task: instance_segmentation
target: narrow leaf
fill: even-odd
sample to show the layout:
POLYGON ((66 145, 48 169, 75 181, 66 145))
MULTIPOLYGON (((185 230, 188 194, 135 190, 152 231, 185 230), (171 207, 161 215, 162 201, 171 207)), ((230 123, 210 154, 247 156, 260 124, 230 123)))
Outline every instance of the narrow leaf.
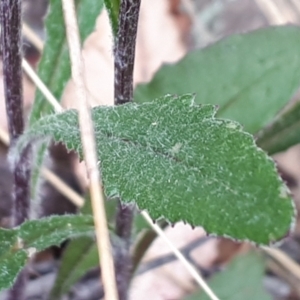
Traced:
MULTIPOLYGON (((67 83, 71 76, 71 69, 66 37, 65 30, 65 25, 63 15, 61 0, 49 0, 49 12, 45 20, 46 36, 46 41, 41 60, 38 69, 38 74, 41 79, 51 91, 58 101, 61 101, 62 94, 67 83)), ((84 41, 94 29, 96 20, 102 9, 103 5, 103 0, 75 0, 81 40, 84 41)), ((35 98, 30 117, 30 124, 34 123, 43 115, 49 114, 52 110, 52 106, 47 101, 41 92, 37 89, 35 98)), ((40 167, 43 163, 46 149, 40 149, 40 153, 37 159, 38 162, 36 168, 33 169, 33 176, 31 182, 31 193, 34 200, 38 197, 38 192, 40 177, 40 167)))
POLYGON ((52 290, 50 298, 54 300, 59 299, 70 290, 73 285, 90 269, 95 266, 99 265, 97 245, 95 243, 94 239, 87 237, 81 237, 72 241, 71 241, 66 249, 62 258, 62 263, 60 267, 59 273, 56 279, 55 284, 52 290))
POLYGON ((117 36, 118 26, 119 12, 120 0, 104 0, 105 5, 108 12, 108 14, 110 21, 114 37, 116 37, 117 36))
POLYGON ((283 151, 294 145, 298 144, 300 141, 300 103, 296 102, 289 108, 284 112, 277 117, 273 122, 261 130, 257 135, 256 143, 271 155, 278 152, 283 151))
MULTIPOLYGON (((66 38, 64 18, 63 17, 62 4, 60 0, 50 0, 49 6, 50 6, 49 12, 45 22, 46 34, 46 42, 41 60, 39 64, 38 74, 41 79, 51 91, 58 101, 60 101, 63 91, 67 83, 71 76, 71 70, 66 38)), ((83 42, 94 29, 97 17, 98 17, 103 7, 103 0, 77 0, 75 1, 81 39, 83 42)), ((47 101, 39 90, 37 90, 35 99, 30 118, 30 122, 31 124, 40 118, 40 116, 47 114, 52 111, 52 107, 47 101)))
MULTIPOLYGON (((210 233, 242 240, 250 240, 260 244, 267 244, 282 238, 289 232, 294 216, 294 207, 286 187, 279 177, 272 159, 256 146, 252 136, 242 131, 241 126, 233 121, 215 118, 215 108, 211 105, 196 105, 192 95, 177 96, 166 96, 149 103, 139 104, 131 103, 116 107, 98 107, 93 110, 98 152, 101 163, 100 167, 107 197, 119 197, 124 202, 135 202, 141 210, 146 209, 154 220, 164 216, 169 222, 185 221, 194 226, 202 226, 210 233)), ((52 136, 55 140, 64 142, 68 148, 77 151, 82 156, 82 151, 76 111, 72 110, 64 113, 43 118, 25 134, 19 144, 19 148, 36 136, 52 136)))
MULTIPOLYGON (((271 296, 263 289, 262 283, 265 270, 264 260, 261 255, 251 252, 251 253, 237 257, 226 269, 218 274, 210 280, 209 285, 219 298, 223 300, 252 300, 256 299, 263 300, 272 300, 271 296)), ((204 292, 200 292, 186 298, 186 300, 208 300, 210 299, 204 292)))
POLYGON ((16 231, 4 229, 0 229, 0 290, 12 286, 16 276, 21 270, 26 263, 27 259, 27 255, 26 251, 18 249, 18 240, 16 231))
POLYGON ((58 245, 63 241, 69 238, 85 235, 91 235, 94 231, 93 220, 92 216, 80 215, 66 215, 62 216, 56 216, 29 221, 25 222, 19 227, 12 229, 0 229, 0 290, 11 287, 17 275, 25 265, 28 259, 32 253, 43 250, 53 245, 58 245))
POLYGON ((38 252, 52 245, 58 245, 66 239, 72 237, 90 233, 93 233, 94 228, 92 216, 88 215, 64 215, 62 216, 53 216, 27 222, 21 225, 19 232, 19 235, 26 247, 34 247, 38 252))
MULTIPOLYGON (((93 238, 84 236, 71 241, 68 245, 64 252, 61 262, 60 268, 54 286, 52 290, 50 299, 60 299, 63 295, 67 293, 74 284, 91 268, 99 265, 98 252, 96 244, 93 238)), ((109 201, 105 201, 105 205, 107 218, 109 222, 113 223, 117 202, 114 198, 109 201)), ((80 209, 82 214, 92 214, 91 202, 88 196, 85 200, 84 206, 80 209)), ((112 226, 110 223, 108 226, 112 226)))
POLYGON ((197 103, 208 104, 216 104, 220 106, 217 116, 231 119, 240 122, 248 132, 255 133, 272 120, 277 113, 287 102, 299 86, 300 80, 300 28, 296 26, 284 26, 266 28, 245 34, 228 37, 207 48, 194 51, 188 54, 178 63, 171 65, 164 65, 156 74, 150 83, 137 86, 134 97, 136 102, 141 103, 160 97, 168 93, 181 94, 194 92, 197 96, 197 103))

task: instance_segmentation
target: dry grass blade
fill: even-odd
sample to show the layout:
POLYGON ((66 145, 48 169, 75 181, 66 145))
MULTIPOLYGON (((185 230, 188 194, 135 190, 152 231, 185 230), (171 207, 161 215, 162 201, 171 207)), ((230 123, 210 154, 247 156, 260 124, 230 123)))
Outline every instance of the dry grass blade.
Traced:
POLYGON ((0 139, 3 144, 7 146, 9 146, 10 141, 8 133, 2 128, 0 126, 0 139))
POLYGON ((296 9, 299 14, 300 12, 300 4, 298 0, 291 0, 292 3, 296 9))
POLYGON ((77 193, 65 183, 56 175, 51 171, 45 168, 42 168, 42 173, 43 177, 47 179, 48 182, 52 184, 58 191, 68 199, 72 199, 70 201, 78 207, 82 207, 84 203, 84 199, 77 193))
POLYGON ((283 252, 281 250, 273 248, 268 247, 264 247, 263 250, 271 257, 281 265, 291 274, 300 281, 300 266, 296 262, 283 252))
POLYGON ((186 268, 192 276, 197 283, 202 287, 205 292, 210 298, 212 300, 219 300, 219 299, 214 293, 203 279, 195 269, 190 263, 183 255, 173 244, 166 236, 162 229, 156 224, 154 224, 151 218, 146 211, 141 212, 141 213, 145 219, 153 229, 165 242, 170 248, 174 254, 182 263, 186 268))
POLYGON ((285 19, 287 23, 297 23, 298 19, 297 11, 290 1, 282 0, 276 0, 277 6, 282 15, 285 19))
POLYGON ((286 16, 283 16, 280 10, 274 1, 264 0, 255 0, 255 2, 256 4, 265 15, 271 24, 285 24, 287 21, 285 17, 286 16))
POLYGON ((43 51, 43 42, 35 33, 26 23, 23 23, 22 28, 22 32, 31 43, 41 52, 43 51))
POLYGON ((62 112, 63 110, 62 106, 59 103, 53 95, 31 67, 25 59, 23 59, 22 62, 22 67, 23 69, 30 78, 43 94, 50 104, 52 105, 56 112, 62 112))
POLYGON ((86 88, 83 75, 83 60, 82 60, 78 27, 75 12, 74 2, 71 0, 62 0, 68 42, 72 69, 72 75, 77 91, 79 110, 79 120, 84 156, 88 174, 91 197, 99 255, 102 274, 102 278, 105 294, 105 299, 114 300, 118 299, 112 254, 104 205, 104 195, 97 163, 96 149, 93 124, 91 118, 91 111, 88 102, 86 88))

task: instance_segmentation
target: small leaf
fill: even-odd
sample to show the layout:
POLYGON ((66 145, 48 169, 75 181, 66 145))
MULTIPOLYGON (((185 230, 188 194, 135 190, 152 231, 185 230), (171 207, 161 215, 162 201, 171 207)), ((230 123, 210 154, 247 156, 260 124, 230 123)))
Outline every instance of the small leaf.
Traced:
MULTIPOLYGON (((258 254, 252 252, 246 255, 241 255, 235 258, 226 269, 213 277, 209 282, 210 287, 220 299, 225 300, 272 300, 271 296, 264 290, 262 284, 265 268, 263 258, 258 254)), ((210 299, 204 292, 200 292, 186 298, 186 300, 208 300, 210 299)))
MULTIPOLYGON (((64 89, 71 76, 71 71, 70 62, 65 31, 65 26, 62 8, 62 2, 59 0, 51 0, 49 4, 50 8, 45 22, 46 34, 46 42, 38 69, 38 75, 43 82, 51 91, 58 101, 60 101, 64 89)), ((76 0, 75 2, 81 40, 83 41, 94 31, 96 20, 100 13, 103 7, 103 0, 76 0)), ((39 90, 37 90, 35 99, 30 118, 30 122, 31 124, 37 120, 42 116, 52 111, 52 107, 47 101, 39 90)))
POLYGON ((257 135, 256 143, 271 155, 278 152, 283 151, 294 145, 298 144, 300 141, 300 137, 299 133, 300 131, 300 103, 296 102, 290 107, 281 114, 271 123, 260 131, 257 135))
MULTIPOLYGON (((52 288, 50 299, 54 300, 59 299, 70 290, 73 285, 90 269, 99 265, 98 252, 97 246, 95 242, 95 239, 87 236, 83 236, 69 242, 67 247, 64 252, 59 271, 53 289, 52 288)), ((117 204, 117 199, 112 199, 105 202, 106 215, 109 223, 113 223, 117 204)), ((87 195, 84 205, 80 211, 83 214, 92 214, 92 210, 90 198, 87 195)), ((109 224, 109 228, 113 226, 109 224)))
MULTIPOLYGON (((279 177, 272 159, 256 146, 251 135, 243 132, 240 125, 232 121, 214 118, 215 108, 211 105, 198 105, 194 103, 194 97, 190 95, 178 96, 166 96, 149 103, 139 104, 131 103, 116 107, 98 107, 93 110, 98 153, 101 162, 100 167, 107 197, 119 197, 124 202, 135 202, 141 210, 147 210, 153 219, 164 217, 171 223, 184 221, 194 226, 202 226, 210 233, 242 240, 250 240, 260 244, 267 244, 282 238, 289 232, 294 216, 294 207, 286 187, 279 177)), ((68 148, 77 151, 82 156, 77 112, 73 110, 61 114, 45 117, 38 122, 20 139, 19 148, 37 136, 52 136, 55 140, 64 142, 68 148)))
POLYGON ((94 231, 93 220, 92 216, 80 215, 66 215, 62 216, 54 216, 37 220, 28 221, 24 223, 19 227, 12 229, 0 229, 0 290, 10 287, 18 274, 25 265, 32 253, 43 250, 53 245, 59 245, 60 243, 68 238, 85 235, 91 235, 94 231))
POLYGON ((181 94, 194 92, 197 96, 197 103, 208 104, 215 104, 220 106, 217 116, 231 119, 240 122, 248 132, 255 133, 272 120, 277 113, 288 101, 300 85, 300 28, 296 26, 283 26, 281 27, 269 27, 245 34, 230 36, 204 49, 197 50, 188 54, 176 64, 163 66, 156 74, 150 83, 137 86, 134 96, 135 101, 139 103, 160 97, 168 93, 181 94))
POLYGON ((13 230, 3 229, 0 228, 0 286, 0 290, 6 288, 10 287, 13 283, 17 274, 18 274, 26 263, 27 259, 27 255, 26 251, 22 250, 18 250, 18 243, 17 232, 13 230))
POLYGON ((19 232, 20 237, 27 248, 34 247, 38 252, 52 245, 58 245, 66 239, 71 237, 79 236, 84 234, 93 233, 94 227, 93 222, 93 218, 89 215, 65 215, 61 216, 53 216, 27 222, 21 225, 19 232))
POLYGON ((97 246, 93 238, 87 237, 81 237, 70 242, 67 247, 62 258, 62 261, 58 275, 56 279, 55 284, 52 290, 50 298, 54 300, 59 299, 70 290, 73 285, 90 269, 98 265, 99 265, 98 253, 97 246))
POLYGON ((147 231, 151 228, 147 221, 145 219, 140 213, 136 213, 134 216, 133 223, 133 235, 135 235, 136 236, 145 231, 147 231))

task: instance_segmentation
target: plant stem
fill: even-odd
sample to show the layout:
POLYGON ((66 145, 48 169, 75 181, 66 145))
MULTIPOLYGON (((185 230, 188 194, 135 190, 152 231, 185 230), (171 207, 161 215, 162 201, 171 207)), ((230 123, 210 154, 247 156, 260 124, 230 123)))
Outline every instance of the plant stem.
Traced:
POLYGON ((72 76, 76 88, 79 105, 79 123, 84 156, 89 180, 89 184, 95 227, 97 244, 99 252, 99 258, 101 266, 102 279, 105 293, 105 299, 110 300, 116 300, 118 299, 112 254, 106 217, 104 203, 105 202, 102 184, 98 169, 95 137, 90 106, 88 101, 86 87, 83 75, 83 64, 80 45, 79 31, 76 18, 74 1, 70 0, 62 0, 70 56, 72 69, 72 76))
MULTIPOLYGON (((9 134, 12 147, 24 130, 23 105, 22 74, 22 69, 21 64, 22 60, 21 49, 21 0, 1 0, 0 5, 0 13, 2 33, 1 37, 3 57, 3 69, 6 109, 8 120, 9 134)), ((29 210, 30 188, 30 165, 29 161, 30 147, 27 147, 21 155, 19 161, 13 163, 13 169, 14 186, 13 193, 13 209, 12 216, 14 220, 13 225, 17 226, 24 222, 28 217, 29 210)))
POLYGON ((14 173, 14 187, 13 191, 14 195, 13 200, 14 198, 13 212, 14 222, 14 226, 17 226, 21 224, 29 218, 30 200, 30 182, 31 168, 30 170, 31 164, 31 147, 29 144, 23 151, 20 156, 20 158, 13 167, 14 173))
POLYGON ((117 209, 116 218, 116 234, 122 239, 122 243, 118 254, 116 262, 115 260, 116 276, 117 286, 120 300, 124 300, 128 298, 128 289, 131 277, 132 271, 132 260, 130 252, 132 225, 134 214, 134 206, 130 205, 122 205, 120 202, 117 209))
POLYGON ((114 54, 115 58, 115 80, 114 84, 115 100, 115 105, 126 103, 133 100, 133 74, 135 55, 136 38, 137 32, 139 13, 140 4, 141 0, 122 0, 120 8, 118 34, 116 42, 114 54))
POLYGON ((23 102, 22 93, 22 76, 21 63, 22 59, 21 52, 21 0, 1 0, 0 4, 1 31, 2 30, 1 36, 3 59, 3 68, 4 84, 6 105, 6 109, 8 120, 9 133, 11 142, 14 143, 18 136, 22 134, 24 129, 24 123, 22 109, 23 102))
POLYGON ((124 238, 128 244, 131 244, 129 240, 131 236, 131 225, 133 220, 132 216, 133 216, 132 212, 134 211, 134 206, 129 204, 124 204, 119 203, 118 206, 119 218, 116 219, 116 228, 115 230, 117 235, 124 238))
MULTIPOLYGON (((119 17, 119 25, 114 54, 115 58, 115 81, 114 85, 115 99, 115 105, 123 104, 133 100, 133 74, 135 55, 136 39, 138 23, 140 4, 141 0, 121 0, 121 3, 119 17)), ((116 215, 116 233, 124 242, 120 257, 116 263, 117 285, 119 297, 120 300, 128 300, 128 291, 132 270, 132 259, 130 253, 130 247, 132 223, 134 215, 134 209, 131 205, 125 206, 119 205, 116 215)))
MULTIPOLYGON (((22 60, 21 47, 21 0, 0 0, 1 37, 3 61, 4 90, 5 96, 9 133, 11 143, 12 147, 24 130, 23 107, 22 72, 21 64, 22 60)), ((29 217, 30 195, 30 146, 28 146, 21 155, 19 160, 13 163, 13 179, 14 177, 12 214, 13 222, 13 226, 17 226, 24 222, 29 217)), ((27 276, 26 267, 19 274, 14 285, 8 294, 8 299, 23 299, 27 276)))

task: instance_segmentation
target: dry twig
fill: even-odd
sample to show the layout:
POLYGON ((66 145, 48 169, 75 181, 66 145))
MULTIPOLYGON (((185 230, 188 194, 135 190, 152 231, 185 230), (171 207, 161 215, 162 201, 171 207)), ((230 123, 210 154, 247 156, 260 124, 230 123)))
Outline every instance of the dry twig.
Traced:
POLYGON ((79 122, 84 155, 86 165, 88 174, 91 197, 97 242, 102 273, 102 278, 105 294, 105 298, 109 300, 118 300, 112 253, 105 211, 103 190, 97 163, 96 147, 93 124, 91 117, 91 111, 88 103, 87 94, 83 73, 83 62, 81 52, 79 33, 78 26, 76 18, 74 2, 71 0, 62 0, 66 29, 68 43, 72 68, 72 77, 76 86, 79 105, 79 122))

